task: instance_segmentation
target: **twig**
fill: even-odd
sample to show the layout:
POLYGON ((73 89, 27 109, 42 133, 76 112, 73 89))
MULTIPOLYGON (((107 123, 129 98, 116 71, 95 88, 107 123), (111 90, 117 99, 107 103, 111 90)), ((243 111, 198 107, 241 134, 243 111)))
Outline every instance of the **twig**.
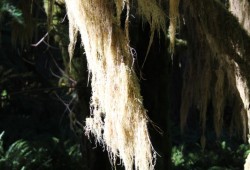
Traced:
POLYGON ((36 44, 32 44, 30 45, 36 47, 40 44, 41 44, 48 35, 48 31, 36 44))

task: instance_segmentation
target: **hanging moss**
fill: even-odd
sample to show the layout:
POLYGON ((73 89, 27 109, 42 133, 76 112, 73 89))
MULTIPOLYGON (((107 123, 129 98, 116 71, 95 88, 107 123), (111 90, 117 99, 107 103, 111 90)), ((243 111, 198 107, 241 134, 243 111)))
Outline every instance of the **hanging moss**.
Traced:
POLYGON ((176 34, 175 36, 176 32, 177 23, 179 16, 179 8, 178 10, 179 4, 179 0, 169 0, 169 8, 170 6, 169 13, 170 23, 169 27, 170 43, 170 52, 173 53, 174 51, 175 40, 176 34))
MULTIPOLYGON (((115 165, 118 156, 121 160, 127 170, 136 169, 140 170, 154 169, 156 154, 151 144, 147 128, 148 119, 146 113, 147 112, 144 107, 139 85, 135 72, 133 70, 133 54, 129 44, 129 25, 130 1, 116 0, 117 1, 99 0, 86 1, 78 0, 73 3, 69 0, 65 0, 68 13, 70 41, 69 52, 72 59, 75 46, 77 33, 79 31, 81 35, 82 42, 86 52, 90 79, 91 78, 92 94, 90 106, 91 112, 91 116, 86 119, 86 125, 85 129, 87 135, 91 134, 95 136, 96 142, 101 144, 108 151, 111 163, 115 165), (125 6, 126 6, 125 30, 121 29, 120 16, 125 6)), ((155 30, 159 32, 161 30, 166 31, 165 15, 156 1, 148 0, 137 0, 138 12, 146 22, 150 23, 151 33, 148 49, 151 46, 155 30)))
POLYGON ((250 11, 250 2, 247 0, 238 1, 234 0, 229 0, 229 10, 238 20, 238 21, 243 28, 244 28, 247 33, 248 31, 248 35, 250 35, 250 11))
POLYGON ((232 14, 223 6, 216 1, 203 0, 205 1, 198 1, 194 3, 190 1, 185 1, 183 6, 185 19, 188 30, 188 42, 194 51, 190 51, 184 71, 183 82, 181 112, 181 127, 183 130, 187 122, 187 118, 191 107, 196 107, 200 113, 200 122, 202 130, 201 144, 204 146, 205 138, 207 115, 208 114, 207 110, 209 103, 212 103, 214 123, 214 127, 217 137, 219 137, 223 128, 226 103, 234 99, 236 104, 233 107, 231 120, 232 129, 240 130, 244 141, 248 132, 247 121, 248 110, 249 100, 248 102, 249 94, 248 90, 249 84, 249 41, 249 37, 232 14), (214 61, 218 64, 214 66, 214 61))

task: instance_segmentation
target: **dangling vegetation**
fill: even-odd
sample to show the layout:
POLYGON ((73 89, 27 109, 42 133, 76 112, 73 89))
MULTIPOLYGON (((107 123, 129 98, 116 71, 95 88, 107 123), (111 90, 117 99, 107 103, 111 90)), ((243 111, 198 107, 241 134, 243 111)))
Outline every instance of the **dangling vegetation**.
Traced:
MULTIPOLYGON (((140 94, 140 90, 137 78, 133 68, 133 54, 129 42, 129 29, 130 1, 126 1, 118 0, 113 2, 105 0, 95 0, 90 2, 78 0, 73 3, 66 0, 66 6, 68 11, 70 40, 69 51, 71 58, 73 53, 78 30, 80 32, 87 58, 89 73, 91 80, 92 94, 90 106, 91 110, 91 116, 86 119, 86 125, 85 129, 87 134, 92 133, 95 137, 97 142, 103 145, 109 153, 110 160, 114 166, 118 157, 121 159, 126 169, 143 169, 145 170, 154 168, 156 154, 151 144, 147 128, 148 119, 146 114, 146 110, 143 105, 143 100, 140 94), (121 14, 125 6, 127 11, 125 23, 125 30, 122 29, 120 21, 121 14)), ((138 0, 138 10, 144 19, 149 22, 151 29, 151 36, 149 46, 152 42, 155 30, 165 30, 165 16, 155 1, 138 0)))
MULTIPOLYGON (((231 134, 234 128, 240 131, 245 142, 246 140, 249 129, 248 125, 249 109, 249 75, 247 69, 249 66, 248 62, 249 54, 249 37, 239 22, 233 16, 222 4, 216 1, 206 1, 194 3, 187 1, 184 13, 185 16, 191 15, 194 18, 186 17, 186 25, 191 28, 189 25, 196 24, 194 32, 190 30, 191 38, 189 41, 197 49, 191 53, 195 56, 190 59, 185 70, 182 94, 181 117, 181 126, 183 130, 187 122, 187 116, 190 112, 190 107, 195 107, 200 113, 200 118, 202 130, 201 145, 205 148, 207 120, 209 116, 208 113, 209 106, 212 102, 214 127, 217 137, 219 138, 224 127, 225 115, 225 110, 230 104, 234 108, 230 112, 232 116, 229 122, 231 127, 230 128, 231 134), (212 12, 213 11, 213 17, 208 17, 208 14, 212 12), (218 27, 214 27, 214 25, 221 25, 218 27)), ((238 11, 243 11, 241 7, 236 10, 232 10, 232 1, 231 3, 231 11, 236 15, 244 15, 238 11)), ((234 1, 234 5, 241 5, 235 1, 234 1)), ((248 16, 248 11, 243 14, 248 16)))
POLYGON ((250 11, 249 13, 250 6, 250 2, 246 0, 239 1, 233 0, 229 0, 229 10, 238 20, 240 24, 245 30, 247 33, 248 31, 248 35, 250 35, 250 29, 249 31, 250 25, 250 11))
MULTIPOLYGON (((243 161, 249 152, 247 145, 243 144, 249 136, 250 120, 249 97, 250 73, 249 1, 245 0, 240 1, 234 0, 225 1, 221 0, 186 1, 172 0, 165 1, 157 0, 73 0, 35 0, 1 0, 0 5, 0 91, 1 131, 6 131, 6 144, 1 146, 0 140, 0 167, 29 168, 34 156, 36 165, 41 164, 43 168, 55 167, 57 159, 45 152, 46 148, 37 149, 31 145, 33 140, 50 139, 47 134, 53 131, 53 136, 64 136, 62 141, 72 138, 77 138, 77 142, 81 143, 81 147, 74 147, 74 151, 66 147, 61 153, 66 149, 70 153, 77 151, 83 153, 76 156, 78 166, 84 169, 110 169, 110 162, 114 169, 117 164, 124 165, 126 170, 180 169, 205 169, 214 168, 233 169, 237 167, 243 168, 243 161), (92 149, 98 144, 108 152, 109 163, 100 148, 92 149), (59 124, 64 128, 73 130, 74 135, 57 128, 59 124), (158 125, 165 133, 157 134, 158 125), (16 160, 16 165, 6 165, 16 160), (210 159, 209 164, 203 162, 210 159), (173 147, 171 157, 171 144, 173 147), (222 154, 223 158, 217 156, 222 154), (21 163, 24 159, 25 165, 21 163), (17 159, 12 155, 17 155, 17 159)), ((244 166, 248 169, 250 157, 249 155, 244 166)), ((56 146, 65 144, 55 141, 56 146)))
POLYGON ((169 15, 170 21, 169 28, 170 44, 170 52, 173 53, 174 51, 175 41, 176 33, 177 23, 179 16, 179 0, 169 0, 169 15))
MULTIPOLYGON (((242 98, 243 107, 242 111, 245 117, 244 116, 245 120, 244 122, 245 124, 245 134, 249 133, 250 129, 250 115, 249 104, 250 106, 249 97, 249 87, 247 83, 249 81, 245 78, 247 77, 242 76, 240 72, 241 69, 239 67, 237 63, 235 63, 236 67, 237 67, 236 82, 237 87, 240 94, 241 100, 242 98), (247 128, 248 126, 248 130, 247 128)), ((247 32, 248 36, 250 35, 250 11, 249 13, 250 7, 250 2, 245 0, 241 1, 230 0, 229 3, 229 9, 232 14, 237 18, 239 23, 246 32, 247 32)), ((248 155, 244 168, 245 170, 250 169, 250 155, 248 155)), ((242 55, 241 51, 237 53, 240 55, 242 55)), ((248 135, 248 141, 250 144, 250 139, 248 135)))

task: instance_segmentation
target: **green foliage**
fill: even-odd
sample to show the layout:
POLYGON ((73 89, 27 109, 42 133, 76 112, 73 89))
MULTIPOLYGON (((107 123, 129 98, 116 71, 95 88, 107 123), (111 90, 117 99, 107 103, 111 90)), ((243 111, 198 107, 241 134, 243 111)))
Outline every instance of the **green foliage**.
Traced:
MULTIPOLYGON (((64 63, 67 59, 67 55, 68 35, 68 25, 67 20, 61 22, 65 15, 65 11, 62 6, 55 18, 58 22, 58 25, 53 25, 53 29, 48 32, 50 37, 57 37, 48 39, 44 36, 47 31, 47 27, 46 18, 42 4, 42 0, 37 1, 29 0, 0 0, 0 114, 0 170, 22 170, 47 169, 52 170, 56 169, 77 170, 84 169, 84 165, 79 141, 67 140, 72 138, 79 140, 79 138, 70 130, 69 121, 64 103, 70 102, 69 109, 73 108, 72 99, 67 82, 70 76, 64 76, 66 84, 62 87, 58 87, 58 79, 66 73, 64 63), (30 45, 38 43, 33 46, 30 45)), ((74 90, 73 84, 70 90, 74 90)))
POLYGON ((0 170, 8 169, 15 170, 23 170, 44 169, 42 170, 51 169, 68 169, 66 170, 75 169, 83 169, 81 159, 82 156, 80 152, 80 146, 69 141, 62 142, 57 138, 53 137, 48 141, 42 143, 38 141, 30 142, 23 140, 18 140, 9 146, 5 152, 3 145, 3 141, 2 137, 4 133, 3 131, 0 135, 0 170))
POLYGON ((247 156, 250 151, 249 145, 245 144, 242 144, 237 147, 233 149, 233 147, 229 145, 226 141, 221 141, 223 142, 219 143, 211 148, 207 149, 204 150, 206 151, 202 151, 200 146, 198 144, 194 147, 191 148, 185 145, 175 146, 172 149, 172 155, 171 159, 173 164, 174 169, 191 170, 201 170, 205 169, 212 170, 238 170, 243 169, 243 165, 245 160, 247 156))
POLYGON ((18 140, 12 144, 8 149, 5 154, 4 158, 2 159, 5 164, 4 165, 5 169, 11 169, 16 170, 23 169, 21 170, 28 169, 32 169, 36 167, 42 167, 42 169, 48 168, 50 164, 48 163, 52 160, 47 156, 46 151, 44 148, 39 148, 37 149, 31 146, 30 145, 27 141, 22 140, 18 140))
POLYGON ((24 170, 41 168, 42 169, 48 169, 51 165, 51 159, 47 152, 47 149, 42 147, 38 148, 32 146, 28 141, 20 140, 15 141, 14 143, 10 145, 6 151, 4 151, 3 145, 3 141, 2 137, 4 132, 2 132, 0 140, 0 150, 1 154, 0 157, 0 169, 24 170))
POLYGON ((183 146, 179 147, 179 148, 175 146, 172 148, 172 155, 171 159, 175 167, 176 166, 182 166, 184 163, 185 162, 183 152, 183 146))
POLYGON ((1 159, 4 155, 3 143, 2 138, 4 134, 4 133, 3 131, 0 135, 0 157, 1 159))
POLYGON ((6 0, 1 0, 0 3, 0 18, 1 20, 1 15, 4 13, 8 13, 13 19, 14 20, 20 24, 23 24, 24 23, 23 14, 22 16, 22 11, 15 6, 11 4, 11 3, 6 0))

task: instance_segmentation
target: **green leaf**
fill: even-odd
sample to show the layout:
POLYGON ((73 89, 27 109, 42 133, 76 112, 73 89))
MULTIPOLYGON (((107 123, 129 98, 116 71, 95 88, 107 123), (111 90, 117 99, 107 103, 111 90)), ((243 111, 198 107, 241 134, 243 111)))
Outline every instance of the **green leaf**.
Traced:
MULTIPOLYGON (((1 93, 1 97, 4 98, 8 97, 7 96, 7 90, 4 89, 1 93)), ((3 135, 4 132, 3 132, 0 134, 0 140, 2 136, 1 135, 3 135)))
POLYGON ((24 21, 22 11, 13 5, 5 1, 3 1, 0 5, 0 14, 4 12, 7 12, 14 20, 20 24, 24 24, 24 21))
POLYGON ((222 149, 225 150, 226 148, 226 142, 224 140, 221 144, 222 149))
POLYGON ((3 136, 5 132, 4 130, 0 135, 0 141, 1 141, 3 136))

